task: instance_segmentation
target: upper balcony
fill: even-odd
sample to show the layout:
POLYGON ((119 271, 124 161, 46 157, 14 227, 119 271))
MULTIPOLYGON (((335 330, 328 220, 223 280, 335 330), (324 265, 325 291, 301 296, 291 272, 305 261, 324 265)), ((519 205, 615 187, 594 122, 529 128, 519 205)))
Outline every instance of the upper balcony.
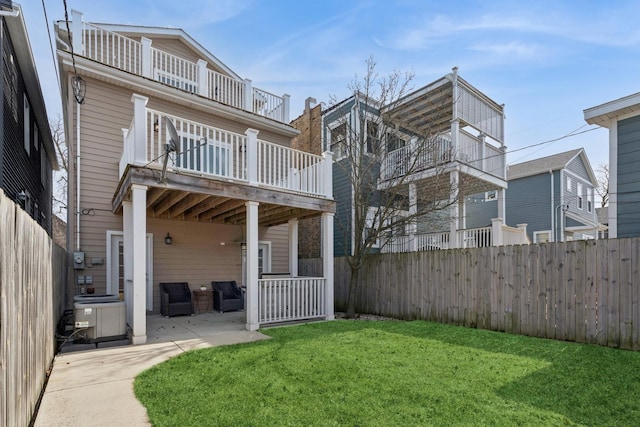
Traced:
POLYGON ((289 123, 289 94, 280 96, 252 86, 252 81, 211 69, 205 59, 200 59, 195 62, 180 57, 152 46, 152 40, 142 35, 139 40, 125 36, 117 32, 110 31, 103 26, 82 21, 82 13, 72 11, 73 18, 70 39, 74 53, 123 71, 154 80, 235 108, 250 112, 283 123, 289 123))
POLYGON ((436 172, 437 168, 455 168, 468 177, 465 182, 475 181, 472 187, 479 190, 487 186, 506 187, 506 163, 504 141, 504 106, 498 104, 458 76, 456 67, 452 73, 382 108, 381 112, 385 120, 404 132, 415 137, 403 147, 387 153, 381 164, 381 186, 393 186, 400 182, 404 183, 418 179, 427 179, 436 172))
POLYGON ((309 198, 331 200, 332 196, 332 153, 325 153, 321 156, 293 149, 258 138, 259 131, 250 128, 241 134, 147 108, 147 98, 133 94, 134 116, 128 129, 123 129, 123 153, 119 163, 119 179, 122 180, 130 166, 154 171, 155 182, 164 186, 166 173, 222 182, 228 186, 235 184, 242 186, 277 191, 280 196, 273 196, 272 201, 277 202, 279 197, 281 204, 288 204, 294 195, 309 198), (169 135, 167 121, 171 123, 178 133, 177 151, 168 152, 169 135), (283 192, 292 195, 284 198, 283 192))

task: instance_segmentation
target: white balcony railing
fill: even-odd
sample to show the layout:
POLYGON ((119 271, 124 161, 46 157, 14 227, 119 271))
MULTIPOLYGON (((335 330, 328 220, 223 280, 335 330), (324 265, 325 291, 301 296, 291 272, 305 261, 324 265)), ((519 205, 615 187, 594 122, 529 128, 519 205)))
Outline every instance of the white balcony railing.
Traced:
POLYGON ((326 316, 326 279, 311 277, 262 279, 258 280, 258 320, 261 325, 265 324, 324 317, 326 316))
POLYGON ((130 128, 123 131, 123 153, 119 167, 121 178, 128 164, 162 167, 164 159, 165 147, 169 140, 165 120, 170 120, 175 127, 179 136, 179 153, 173 152, 169 154, 168 170, 195 173, 200 175, 271 187, 292 192, 319 197, 331 197, 332 158, 330 152, 320 156, 292 149, 288 147, 257 139, 257 131, 249 130, 243 135, 146 108, 144 98, 134 94, 134 116, 130 128))
POLYGON ((82 21, 82 13, 73 10, 73 18, 71 38, 74 52, 93 60, 121 70, 155 80, 191 93, 195 93, 226 105, 247 111, 284 123, 289 123, 289 95, 279 96, 251 86, 251 80, 239 80, 208 68, 205 60, 193 62, 151 46, 153 40, 143 37, 138 41, 108 30, 98 25, 82 21))
POLYGON ((456 248, 474 248, 505 245, 530 244, 526 230, 526 224, 521 224, 516 228, 504 225, 501 219, 497 218, 492 220, 492 226, 470 229, 457 230, 453 242, 450 238, 451 232, 446 232, 406 235, 390 237, 382 249, 383 253, 396 253, 416 251, 426 251, 456 248))
POLYGON ((494 176, 506 179, 505 166, 505 154, 498 148, 487 142, 464 131, 460 130, 457 149, 452 144, 450 134, 441 134, 418 146, 407 145, 386 154, 383 160, 381 170, 381 179, 385 180, 403 176, 407 174, 424 170, 453 161, 458 161, 494 176))

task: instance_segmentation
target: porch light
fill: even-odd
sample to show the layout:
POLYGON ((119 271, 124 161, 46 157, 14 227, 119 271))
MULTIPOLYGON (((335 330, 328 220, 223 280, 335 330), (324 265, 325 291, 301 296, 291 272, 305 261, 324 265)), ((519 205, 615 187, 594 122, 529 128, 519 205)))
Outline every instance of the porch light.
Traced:
POLYGON ((172 245, 172 238, 168 232, 164 240, 166 245, 172 245))
POLYGON ((157 133, 158 133, 159 129, 159 123, 157 118, 154 122, 153 127, 154 132, 157 133))
POLYGON ((26 190, 21 190, 17 195, 17 199, 20 201, 25 201, 27 197, 25 191, 26 190))

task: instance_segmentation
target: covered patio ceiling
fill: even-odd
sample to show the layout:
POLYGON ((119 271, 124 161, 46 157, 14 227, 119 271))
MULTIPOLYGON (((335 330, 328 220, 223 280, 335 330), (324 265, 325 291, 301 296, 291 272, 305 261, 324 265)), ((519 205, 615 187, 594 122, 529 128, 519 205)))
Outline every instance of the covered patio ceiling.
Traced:
POLYGON ((168 173, 165 183, 159 183, 159 171, 142 167, 129 166, 112 200, 113 213, 122 214, 122 202, 129 199, 131 185, 136 184, 148 186, 146 204, 148 217, 155 218, 235 225, 242 225, 246 223, 246 201, 255 201, 259 203, 258 212, 260 226, 272 226, 284 224, 293 219, 302 219, 318 216, 323 212, 335 212, 335 201, 244 184, 183 174, 168 173))

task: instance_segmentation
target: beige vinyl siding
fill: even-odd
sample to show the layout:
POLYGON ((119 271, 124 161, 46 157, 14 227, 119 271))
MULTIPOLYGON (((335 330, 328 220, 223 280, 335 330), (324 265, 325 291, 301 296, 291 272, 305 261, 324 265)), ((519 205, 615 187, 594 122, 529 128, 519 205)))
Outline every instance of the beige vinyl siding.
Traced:
POLYGON ((207 59, 202 57, 180 40, 176 39, 154 37, 150 37, 152 41, 152 47, 163 51, 170 54, 195 63, 200 59, 207 59))
POLYGON ((289 272, 289 260, 288 237, 288 227, 287 223, 282 225, 262 229, 260 235, 260 241, 271 241, 271 272, 289 272))
POLYGON ((242 265, 240 240, 242 235, 241 226, 235 226, 152 219, 148 219, 147 226, 148 232, 153 233, 153 268, 154 290, 154 312, 158 312, 160 307, 159 282, 188 282, 191 289, 197 289, 200 285, 205 284, 210 287, 211 281, 220 280, 235 280, 239 285, 242 280, 242 265), (168 231, 173 239, 172 245, 166 245, 163 240, 168 231))

